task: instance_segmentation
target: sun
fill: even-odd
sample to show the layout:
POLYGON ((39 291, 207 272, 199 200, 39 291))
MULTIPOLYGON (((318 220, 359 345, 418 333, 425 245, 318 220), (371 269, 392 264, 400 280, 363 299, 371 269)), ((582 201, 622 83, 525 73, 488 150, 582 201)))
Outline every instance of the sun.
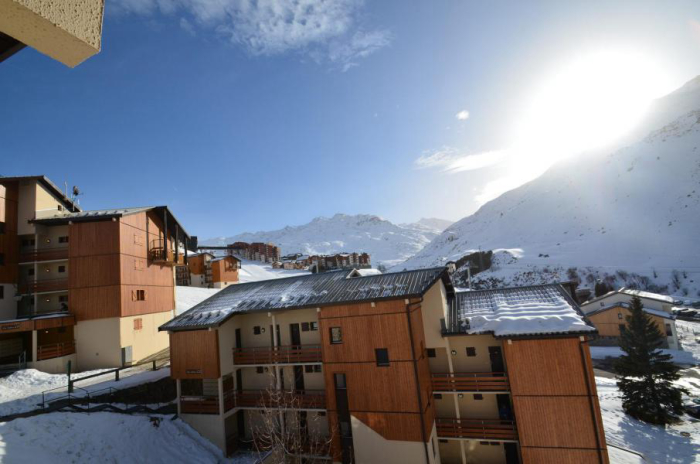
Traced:
POLYGON ((672 90, 674 84, 662 67, 647 55, 633 51, 598 51, 579 55, 544 76, 528 101, 526 108, 516 125, 514 141, 517 149, 535 153, 534 157, 546 162, 607 145, 624 135, 638 123, 653 100, 672 90))

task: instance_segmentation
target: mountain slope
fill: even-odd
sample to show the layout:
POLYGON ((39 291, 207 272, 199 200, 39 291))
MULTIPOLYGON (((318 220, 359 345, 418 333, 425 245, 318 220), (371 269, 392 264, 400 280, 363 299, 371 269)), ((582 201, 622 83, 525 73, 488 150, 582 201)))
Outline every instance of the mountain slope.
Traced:
POLYGON ((330 254, 340 252, 366 252, 370 254, 374 266, 381 264, 392 266, 405 260, 420 250, 442 231, 432 223, 397 225, 374 215, 354 215, 336 214, 331 218, 319 217, 306 224, 299 226, 288 226, 282 229, 271 231, 263 231, 207 240, 203 244, 212 245, 223 245, 239 241, 251 242, 258 241, 273 243, 281 247, 283 254, 299 253, 308 254, 330 254))
POLYGON ((447 229, 420 252, 397 268, 412 268, 442 264, 479 249, 495 251, 493 267, 475 277, 478 285, 524 284, 578 278, 589 287, 597 277, 605 279, 612 285, 634 285, 696 297, 700 288, 700 148, 700 79, 695 79, 679 90, 656 102, 649 116, 636 132, 644 136, 613 152, 584 155, 554 166, 538 179, 511 191, 486 204, 474 214, 459 221, 447 229))

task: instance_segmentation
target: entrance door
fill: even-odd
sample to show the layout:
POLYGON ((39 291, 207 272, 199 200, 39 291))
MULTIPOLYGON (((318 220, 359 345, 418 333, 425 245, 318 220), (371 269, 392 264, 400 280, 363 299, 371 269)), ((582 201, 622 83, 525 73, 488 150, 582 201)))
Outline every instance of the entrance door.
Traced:
POLYGON ((502 420, 513 420, 513 416, 512 411, 510 397, 508 394, 496 394, 497 403, 499 414, 499 418, 502 420))
POLYGON ((294 371, 295 385, 295 390, 300 391, 301 391, 305 390, 304 377, 304 370, 303 366, 295 366, 293 367, 294 371))
MULTIPOLYGON (((277 341, 277 346, 281 346, 281 336, 279 324, 276 325, 277 341)), ((273 326, 271 325, 269 326, 270 334, 271 346, 274 346, 274 337, 273 326)))
POLYGON ((491 367, 492 372, 502 373, 505 372, 505 367, 502 354, 502 348, 498 346, 493 346, 488 348, 490 357, 491 367))
POLYGON ((519 464, 518 445, 515 443, 504 443, 504 447, 506 459, 506 464, 519 464))
POLYGON ((299 323, 292 323, 294 324, 290 324, 290 331, 291 345, 295 347, 299 347, 301 344, 301 340, 300 327, 299 323))

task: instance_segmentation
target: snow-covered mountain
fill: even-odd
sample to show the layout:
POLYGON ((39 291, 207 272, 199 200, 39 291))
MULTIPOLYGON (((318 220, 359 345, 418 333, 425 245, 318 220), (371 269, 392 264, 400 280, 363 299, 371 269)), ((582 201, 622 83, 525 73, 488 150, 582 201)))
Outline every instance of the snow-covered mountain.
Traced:
POLYGON ((237 241, 254 242, 258 241, 272 243, 280 246, 284 254, 298 253, 311 254, 330 254, 340 252, 365 252, 370 254, 374 266, 380 264, 391 266, 400 263, 419 251, 443 230, 441 226, 447 221, 432 219, 425 219, 413 224, 398 225, 374 215, 353 215, 337 214, 330 218, 319 217, 306 224, 298 226, 288 226, 279 230, 240 234, 230 237, 222 237, 204 241, 205 245, 224 245, 237 241))
POLYGON ((625 142, 625 146, 593 154, 583 155, 554 166, 538 179, 504 194, 448 228, 421 251, 395 269, 431 266, 453 261, 479 249, 494 251, 492 268, 475 276, 476 285, 526 284, 558 280, 578 279, 590 288, 596 279, 605 279, 612 286, 631 285, 696 298, 700 296, 700 76, 669 95, 656 101, 646 119, 625 142))

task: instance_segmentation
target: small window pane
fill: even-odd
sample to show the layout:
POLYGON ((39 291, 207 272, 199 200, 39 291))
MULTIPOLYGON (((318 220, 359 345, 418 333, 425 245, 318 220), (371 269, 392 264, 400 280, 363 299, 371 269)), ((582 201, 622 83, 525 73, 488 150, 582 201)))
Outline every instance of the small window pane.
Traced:
POLYGON ((476 351, 475 347, 467 347, 466 349, 466 353, 468 357, 475 357, 476 355, 476 351))
POLYGON ((313 368, 314 372, 318 373, 322 372, 322 366, 320 365, 314 365, 313 368))
POLYGON ((474 400, 483 400, 483 395, 481 394, 474 394, 473 397, 474 400))
POLYGON ((438 394, 436 393, 432 396, 434 396, 434 398, 439 400, 442 399, 442 394, 438 394))
POLYGON ((335 373, 337 374, 334 374, 336 389, 346 389, 346 379, 345 374, 341 374, 335 373))
POLYGON ((312 373, 313 371, 313 366, 309 365, 306 365, 305 368, 305 373, 312 373))
POLYGON ((385 367, 390 365, 389 360, 388 349, 384 348, 378 348, 380 349, 375 349, 376 363, 377 366, 385 367))
POLYGON ((307 322, 303 322, 302 321, 301 326, 302 331, 309 331, 309 323, 307 322))
POLYGON ((65 273, 66 268, 65 267, 64 265, 60 265, 62 266, 58 266, 58 272, 61 273, 65 273))
POLYGON ((436 356, 436 350, 433 348, 428 348, 427 351, 427 356, 430 358, 435 358, 436 356))
POLYGON ((310 325, 310 330, 313 331, 317 331, 318 329, 318 322, 311 322, 310 325))
POLYGON ((340 327, 331 327, 330 329, 330 333, 331 343, 333 344, 337 344, 342 343, 342 331, 340 327))
POLYGON ((255 335, 259 335, 261 333, 261 329, 260 326, 254 326, 253 330, 255 335))

